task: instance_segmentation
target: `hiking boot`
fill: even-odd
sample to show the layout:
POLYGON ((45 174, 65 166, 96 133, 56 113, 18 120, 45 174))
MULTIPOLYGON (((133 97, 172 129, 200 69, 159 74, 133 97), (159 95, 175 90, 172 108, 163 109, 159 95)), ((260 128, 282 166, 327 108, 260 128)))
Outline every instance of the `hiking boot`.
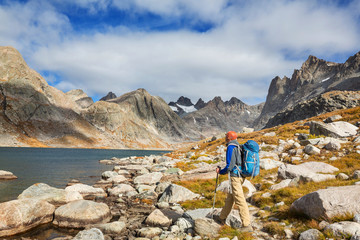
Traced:
POLYGON ((225 223, 225 219, 221 219, 220 216, 221 215, 214 215, 213 218, 213 220, 217 223, 221 225, 224 225, 225 223))
POLYGON ((253 232, 254 230, 252 226, 250 225, 246 226, 244 226, 239 229, 241 232, 253 232))

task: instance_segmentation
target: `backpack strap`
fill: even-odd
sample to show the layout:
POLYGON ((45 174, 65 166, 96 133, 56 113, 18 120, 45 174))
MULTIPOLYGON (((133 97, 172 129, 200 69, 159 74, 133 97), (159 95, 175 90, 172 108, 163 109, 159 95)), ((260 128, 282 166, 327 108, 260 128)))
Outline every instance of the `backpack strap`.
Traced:
MULTIPOLYGON (((230 143, 228 146, 235 146, 237 150, 239 155, 238 155, 241 159, 241 161, 243 161, 242 152, 243 152, 242 150, 242 146, 240 145, 230 143), (240 149, 241 147, 241 151, 240 149)), ((240 169, 238 164, 236 164, 238 162, 235 162, 235 166, 237 168, 238 172, 238 177, 246 178, 240 173, 242 172, 241 169, 240 169)), ((229 172, 229 181, 230 179, 230 170, 229 172)), ((237 158, 236 160, 238 160, 237 158)), ((240 163, 241 165, 241 162, 240 163)), ((231 181, 230 182, 231 184, 231 181)))

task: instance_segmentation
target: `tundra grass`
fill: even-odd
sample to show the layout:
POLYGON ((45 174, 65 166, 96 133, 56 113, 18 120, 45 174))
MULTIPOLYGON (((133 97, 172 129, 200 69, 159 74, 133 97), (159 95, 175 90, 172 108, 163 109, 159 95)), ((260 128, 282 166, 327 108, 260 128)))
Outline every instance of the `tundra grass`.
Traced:
POLYGON ((249 240, 254 239, 251 233, 245 233, 241 232, 238 230, 232 228, 229 226, 225 225, 223 226, 222 226, 219 232, 219 235, 224 238, 227 237, 230 239, 233 239, 234 237, 238 237, 239 240, 249 240))
MULTIPOLYGON (((216 179, 211 179, 203 180, 199 180, 187 181, 182 181, 175 183, 182 186, 190 190, 195 193, 199 194, 203 197, 201 199, 185 201, 186 202, 181 203, 182 207, 189 210, 193 209, 202 208, 211 208, 213 205, 213 200, 216 182, 216 179)), ((219 208, 223 206, 226 198, 226 194, 217 190, 216 194, 216 198, 215 207, 219 208)), ((219 176, 218 184, 223 181, 227 179, 226 176, 219 176)))

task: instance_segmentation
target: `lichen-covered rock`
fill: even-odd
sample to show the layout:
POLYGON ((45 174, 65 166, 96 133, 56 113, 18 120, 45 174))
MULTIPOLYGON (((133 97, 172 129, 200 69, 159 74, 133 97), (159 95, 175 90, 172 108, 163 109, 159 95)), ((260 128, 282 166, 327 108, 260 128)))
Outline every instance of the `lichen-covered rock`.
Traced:
POLYGON ((108 191, 111 197, 112 196, 119 196, 121 194, 126 194, 130 192, 135 193, 133 194, 137 194, 137 191, 131 186, 127 184, 121 184, 117 185, 117 186, 113 188, 108 190, 108 191))
POLYGON ((24 232, 37 226, 46 223, 53 221, 53 215, 55 210, 55 206, 45 201, 34 199, 22 199, 20 200, 15 200, 7 202, 0 203, 0 237, 9 236, 24 232))
POLYGON ((55 211, 55 218, 53 222, 56 225, 60 227, 78 228, 82 228, 92 224, 103 223, 109 222, 111 218, 110 208, 104 203, 97 203, 92 201, 84 200, 79 200, 67 204, 60 207, 55 211))
POLYGON ((324 218, 329 219, 335 216, 339 216, 351 213, 355 214, 360 212, 360 185, 353 185, 351 186, 333 187, 326 189, 322 189, 308 194, 298 199, 291 204, 291 209, 300 213, 305 214, 310 217, 316 219, 324 218))
POLYGON ((83 198, 80 193, 76 192, 69 192, 62 189, 55 188, 43 183, 38 183, 31 186, 22 192, 18 197, 18 199, 20 199, 35 198, 39 200, 43 200, 55 205, 62 205, 72 201, 79 200, 83 199, 83 198))

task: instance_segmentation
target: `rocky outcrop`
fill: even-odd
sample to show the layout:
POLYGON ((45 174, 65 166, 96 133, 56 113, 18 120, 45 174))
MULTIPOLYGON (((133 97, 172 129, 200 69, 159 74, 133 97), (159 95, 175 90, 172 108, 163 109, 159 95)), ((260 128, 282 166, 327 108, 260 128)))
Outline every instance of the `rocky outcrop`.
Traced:
POLYGON ((15 200, 7 202, 0 203, 0 237, 14 235, 28 230, 42 224, 51 222, 53 219, 53 214, 55 210, 55 206, 44 201, 32 199, 23 199, 21 200, 15 200))
MULTIPOLYGON (((286 77, 282 78, 276 76, 271 82, 265 104, 260 116, 255 122, 255 128, 259 129, 265 126, 270 118, 280 112, 293 107, 302 102, 316 97, 321 94, 327 92, 337 90, 346 91, 344 90, 356 91, 360 90, 360 86, 358 83, 360 79, 359 63, 360 61, 360 52, 351 57, 343 64, 334 63, 319 59, 311 55, 303 64, 299 70, 295 70, 291 78, 286 77)), ((278 124, 278 122, 274 120, 272 124, 278 124)))
POLYGON ((360 106, 360 91, 334 91, 332 92, 324 93, 312 99, 299 103, 292 107, 278 113, 273 117, 266 123, 265 128, 269 128, 275 126, 287 123, 301 120, 305 119, 322 114, 340 109, 351 108, 355 107, 360 106))
POLYGON ((55 217, 53 223, 58 226, 61 227, 82 228, 87 225, 99 223, 105 223, 110 221, 111 217, 110 209, 106 204, 102 203, 98 203, 86 200, 79 200, 67 204, 60 207, 55 211, 55 217))
POLYGON ((305 214, 310 217, 316 219, 324 218, 329 219, 335 216, 344 216, 347 214, 354 214, 360 211, 360 205, 358 200, 360 197, 360 186, 355 185, 351 186, 337 187, 333 187, 326 189, 322 189, 308 194, 298 199, 292 203, 291 208, 293 210, 305 214))
POLYGON ((102 97, 99 101, 105 101, 117 98, 116 94, 112 93, 114 92, 109 92, 106 96, 102 97))
POLYGON ((310 127, 310 134, 313 134, 317 136, 322 135, 335 138, 344 138, 354 136, 356 135, 359 128, 354 125, 347 122, 340 121, 336 122, 329 123, 315 122, 314 121, 309 123, 310 127))
POLYGON ((84 92, 80 89, 76 89, 68 92, 66 92, 66 95, 70 97, 79 107, 81 109, 87 108, 94 103, 92 99, 84 92))
POLYGON ((209 137, 217 134, 221 132, 226 132, 230 130, 240 132, 243 127, 251 126, 253 122, 259 115, 262 109, 263 104, 256 105, 250 106, 244 103, 238 99, 234 97, 224 103, 220 97, 216 97, 207 103, 206 106, 197 111, 187 114, 183 119, 194 129, 196 129, 202 133, 205 137, 209 137))

